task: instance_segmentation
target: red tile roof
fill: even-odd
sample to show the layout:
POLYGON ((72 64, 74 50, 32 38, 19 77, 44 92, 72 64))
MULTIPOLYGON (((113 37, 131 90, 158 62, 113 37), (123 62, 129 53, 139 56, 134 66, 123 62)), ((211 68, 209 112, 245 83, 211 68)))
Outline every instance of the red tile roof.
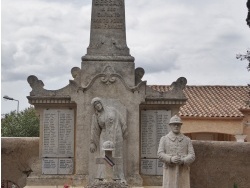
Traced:
MULTIPOLYGON (((246 86, 185 86, 184 93, 188 99, 186 103, 180 110, 180 115, 186 117, 243 117, 243 115, 239 109, 243 109, 247 108, 245 101, 249 101, 249 97, 248 92, 250 92, 250 87, 246 86)), ((160 92, 167 92, 170 88, 170 86, 156 85, 150 85, 151 88, 160 92)))

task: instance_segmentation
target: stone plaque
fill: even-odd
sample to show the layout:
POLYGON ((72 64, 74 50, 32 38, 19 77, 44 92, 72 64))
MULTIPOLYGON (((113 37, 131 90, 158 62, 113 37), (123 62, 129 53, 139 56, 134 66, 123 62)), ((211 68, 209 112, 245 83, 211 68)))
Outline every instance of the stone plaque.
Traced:
POLYGON ((170 130, 170 128, 168 124, 170 120, 171 116, 171 111, 165 110, 144 110, 142 111, 141 112, 141 174, 148 175, 162 175, 163 171, 163 163, 158 160, 157 153, 158 148, 161 137, 167 134, 170 130))
POLYGON ((42 174, 57 174, 58 168, 58 159, 56 158, 43 158, 42 161, 42 174))
POLYGON ((42 174, 73 174, 74 164, 74 123, 74 110, 66 109, 50 109, 44 111, 43 122, 43 151, 42 156, 44 157, 42 163, 42 174))
POLYGON ((123 0, 111 0, 107 1, 99 0, 94 0, 93 5, 94 10, 92 13, 92 26, 91 24, 92 29, 118 29, 125 30, 125 17, 123 16, 124 12, 124 4, 123 0))
POLYGON ((45 174, 55 175, 56 174, 73 174, 74 165, 73 160, 73 158, 43 158, 42 161, 42 173, 45 174))
POLYGON ((55 110, 46 110, 44 114, 43 125, 43 157, 56 157, 58 153, 58 112, 55 110))
POLYGON ((74 112, 73 110, 61 109, 51 109, 49 110, 45 110, 44 112, 43 123, 44 121, 43 128, 43 157, 74 157, 74 112))
POLYGON ((59 133, 58 152, 58 156, 61 157, 73 157, 74 155, 74 115, 73 110, 64 110, 59 112, 59 133))
POLYGON ((59 158, 58 165, 58 174, 73 174, 74 165, 73 160, 74 159, 66 158, 59 158))
POLYGON ((157 159, 141 159, 141 174, 148 175, 156 175, 157 173, 157 159))
POLYGON ((168 124, 171 116, 171 111, 163 110, 144 110, 142 111, 141 112, 141 158, 157 158, 157 153, 159 142, 161 137, 165 135, 169 132, 168 124))
POLYGON ((141 174, 148 175, 163 175, 163 162, 162 162, 157 159, 141 159, 141 174))
POLYGON ((144 157, 151 158, 155 158, 156 156, 157 149, 156 144, 156 122, 155 113, 153 113, 150 111, 142 111, 141 116, 141 157, 144 158, 144 157))

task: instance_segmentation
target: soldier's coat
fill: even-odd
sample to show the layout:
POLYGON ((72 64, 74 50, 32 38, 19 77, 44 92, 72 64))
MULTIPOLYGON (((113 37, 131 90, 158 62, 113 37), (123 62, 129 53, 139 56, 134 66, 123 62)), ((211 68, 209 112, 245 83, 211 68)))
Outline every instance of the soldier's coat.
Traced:
POLYGON ((190 169, 189 165, 195 160, 195 155, 193 147, 190 138, 189 138, 182 134, 178 134, 177 136, 171 131, 166 135, 162 137, 159 144, 158 153, 158 157, 164 162, 163 169, 163 188, 190 188, 190 169), (184 164, 181 165, 177 164, 173 164, 170 160, 172 156, 176 156, 176 155, 180 156, 184 161, 184 164))

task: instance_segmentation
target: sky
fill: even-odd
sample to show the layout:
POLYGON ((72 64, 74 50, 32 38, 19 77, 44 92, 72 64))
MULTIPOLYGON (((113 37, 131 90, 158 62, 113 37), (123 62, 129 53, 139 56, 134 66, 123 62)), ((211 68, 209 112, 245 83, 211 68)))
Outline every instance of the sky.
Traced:
MULTIPOLYGON (((245 20, 247 16, 246 0, 144 0, 125 0, 126 14, 126 28, 127 42, 131 54, 135 59, 135 67, 142 67, 145 71, 144 79, 148 85, 169 85, 178 78, 182 76, 186 77, 189 85, 247 85, 250 81, 250 73, 246 69, 248 62, 235 59, 237 53, 245 54, 250 47, 250 29, 246 24, 245 20)), ((2 99, 5 94, 19 101, 20 111, 30 106, 26 98, 31 90, 27 80, 28 75, 34 75, 44 82, 44 89, 56 90, 66 86, 72 78, 70 71, 74 67, 81 67, 81 57, 85 55, 89 44, 91 11, 91 0, 2 0, 1 11, 1 115, 17 109, 17 102, 2 99)))

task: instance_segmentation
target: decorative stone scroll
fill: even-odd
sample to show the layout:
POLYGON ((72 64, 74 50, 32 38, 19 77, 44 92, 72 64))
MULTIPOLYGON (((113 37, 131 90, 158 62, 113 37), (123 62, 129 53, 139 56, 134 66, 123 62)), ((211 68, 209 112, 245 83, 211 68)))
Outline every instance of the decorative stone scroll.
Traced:
POLYGON ((43 122, 43 144, 42 155, 43 159, 42 163, 43 169, 42 167, 43 174, 72 174, 73 172, 74 145, 74 110, 68 109, 50 109, 44 111, 43 122))
POLYGON ((162 175, 162 165, 157 158, 157 153, 158 147, 160 140, 161 137, 167 134, 170 130, 169 126, 168 125, 171 115, 171 111, 169 110, 145 110, 141 111, 141 173, 145 175, 162 175))

